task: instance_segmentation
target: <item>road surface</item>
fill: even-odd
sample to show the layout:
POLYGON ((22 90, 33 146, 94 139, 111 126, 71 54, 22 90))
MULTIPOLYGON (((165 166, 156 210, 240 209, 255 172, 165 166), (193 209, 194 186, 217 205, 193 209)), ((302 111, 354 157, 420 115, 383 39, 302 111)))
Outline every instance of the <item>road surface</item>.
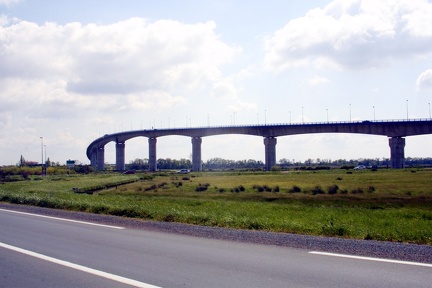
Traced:
POLYGON ((11 210, 1 206, 0 211, 0 282, 2 287, 188 287, 401 287, 431 287, 432 279, 432 264, 412 261, 396 261, 380 258, 352 257, 348 254, 329 254, 303 249, 212 239, 118 226, 102 225, 86 222, 74 221, 11 210))

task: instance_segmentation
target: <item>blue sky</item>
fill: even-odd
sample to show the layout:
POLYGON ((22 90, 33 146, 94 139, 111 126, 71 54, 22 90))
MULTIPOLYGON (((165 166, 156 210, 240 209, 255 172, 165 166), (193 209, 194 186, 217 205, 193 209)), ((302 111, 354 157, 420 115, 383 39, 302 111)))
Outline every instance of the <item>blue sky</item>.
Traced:
MULTIPOLYGON (((430 104, 432 95, 432 2, 424 0, 246 1, 60 1, 0 0, 0 152, 0 165, 16 164, 22 154, 27 160, 41 161, 41 136, 49 158, 53 161, 63 163, 69 158, 89 163, 85 155, 86 145, 101 135, 122 131, 142 129, 205 126, 342 121, 430 118, 430 104)), ((277 159, 348 159, 389 157, 388 138, 379 136, 337 134, 317 134, 278 138, 277 159)), ((264 160, 264 146, 261 137, 232 135, 203 138, 202 155, 204 161, 214 157, 237 160, 248 159, 264 160)), ((191 144, 189 137, 172 137, 158 138, 158 158, 190 158, 191 144)), ((432 136, 407 137, 405 153, 407 157, 431 157, 432 136)), ((126 161, 148 157, 148 139, 140 138, 126 142, 126 161)), ((115 148, 112 142, 106 146, 106 161, 115 162, 115 148)))

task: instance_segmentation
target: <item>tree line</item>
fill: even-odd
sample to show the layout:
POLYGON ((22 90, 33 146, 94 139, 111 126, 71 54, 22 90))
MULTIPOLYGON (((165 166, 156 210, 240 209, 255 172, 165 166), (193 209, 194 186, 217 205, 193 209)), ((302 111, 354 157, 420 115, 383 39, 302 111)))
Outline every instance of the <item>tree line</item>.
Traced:
MULTIPOLYGON (((368 158, 352 159, 348 160, 344 159, 333 160, 327 159, 308 159, 304 161, 296 161, 293 159, 282 158, 277 162, 277 166, 281 168, 316 167, 329 167, 333 168, 344 167, 353 167, 358 165, 373 166, 387 167, 391 166, 391 162, 389 158, 368 158)), ((217 157, 206 160, 202 164, 204 170, 233 169, 261 169, 266 165, 262 161, 253 159, 243 160, 230 160, 217 157)), ((192 164, 191 160, 182 158, 178 160, 169 158, 163 159, 161 158, 157 160, 157 169, 163 170, 192 169, 192 164)), ((432 166, 432 158, 408 157, 404 160, 407 167, 412 166, 432 166)), ((125 165, 127 170, 148 170, 149 166, 148 159, 136 159, 125 165)))

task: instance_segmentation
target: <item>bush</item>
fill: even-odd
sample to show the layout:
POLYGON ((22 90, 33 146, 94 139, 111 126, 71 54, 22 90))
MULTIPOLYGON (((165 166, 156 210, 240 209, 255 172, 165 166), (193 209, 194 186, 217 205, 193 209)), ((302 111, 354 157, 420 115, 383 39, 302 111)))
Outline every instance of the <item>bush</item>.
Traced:
POLYGON ((156 190, 157 188, 156 184, 154 184, 149 187, 147 187, 143 190, 146 191, 156 190))
POLYGON ((301 188, 298 186, 295 185, 291 188, 290 188, 288 192, 291 193, 299 193, 301 192, 301 188))
POLYGON ((183 185, 181 181, 175 182, 176 181, 172 182, 173 185, 177 188, 178 188, 183 185))
POLYGON ((351 192, 353 194, 363 194, 364 192, 362 188, 358 188, 356 189, 352 189, 351 192))
POLYGON ((207 190, 210 185, 209 183, 201 184, 200 182, 197 187, 195 189, 196 192, 202 192, 207 190))
POLYGON ((329 186, 327 189, 327 193, 331 195, 336 194, 337 194, 339 188, 338 186, 334 184, 334 185, 329 186))
POLYGON ((159 185, 156 187, 161 188, 168 186, 168 183, 167 182, 163 182, 159 184, 157 184, 159 185))
POLYGON ((348 170, 351 169, 352 169, 356 166, 352 165, 343 165, 343 167, 342 165, 340 169, 348 170))
POLYGON ((323 194, 325 193, 323 189, 320 185, 318 185, 313 188, 311 190, 312 195, 323 194))
POLYGON ((339 193, 344 194, 348 194, 348 190, 347 189, 343 189, 339 191, 341 192, 339 193))

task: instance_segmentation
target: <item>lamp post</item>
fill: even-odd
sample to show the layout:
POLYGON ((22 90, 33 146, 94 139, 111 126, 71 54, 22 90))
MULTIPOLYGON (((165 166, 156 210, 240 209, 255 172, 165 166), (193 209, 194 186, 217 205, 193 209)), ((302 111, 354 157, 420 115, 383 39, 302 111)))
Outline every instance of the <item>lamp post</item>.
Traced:
POLYGON ((373 118, 375 122, 375 106, 373 106, 373 118))
POLYGON ((408 106, 408 100, 406 100, 406 108, 407 120, 409 120, 408 106))
POLYGON ((302 125, 304 122, 303 111, 304 107, 302 107, 302 125))
POLYGON ((42 175, 44 175, 44 151, 43 152, 44 146, 43 142, 43 138, 42 136, 40 137, 41 141, 41 163, 42 171, 42 175))
POLYGON ((430 103, 428 103, 429 107, 429 118, 431 119, 432 118, 431 115, 431 108, 430 103))
POLYGON ((328 108, 326 109, 327 117, 327 124, 329 122, 328 117, 328 108))
POLYGON ((349 105, 349 117, 351 123, 351 102, 349 105))

